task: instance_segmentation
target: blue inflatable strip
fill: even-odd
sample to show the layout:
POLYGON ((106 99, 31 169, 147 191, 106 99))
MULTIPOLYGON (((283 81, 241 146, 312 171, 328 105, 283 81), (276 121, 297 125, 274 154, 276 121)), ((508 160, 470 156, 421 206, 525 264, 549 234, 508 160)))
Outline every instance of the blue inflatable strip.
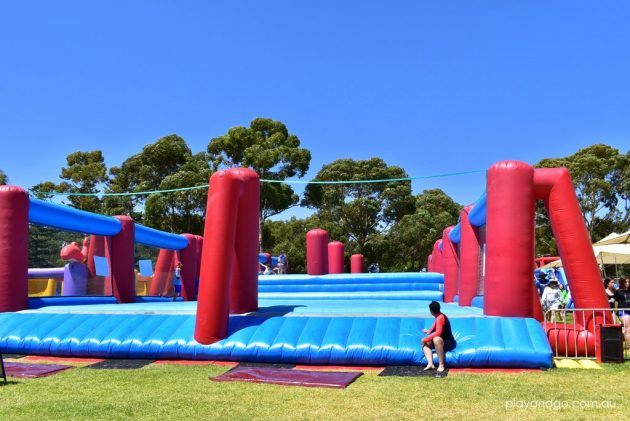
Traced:
POLYGON ((484 296, 476 296, 472 299, 471 306, 483 309, 484 307, 484 296))
POLYGON ((290 299, 301 300, 400 300, 428 300, 443 301, 443 293, 438 291, 358 291, 356 292, 267 292, 259 293, 259 298, 269 300, 277 299, 284 300, 290 299))
POLYGON ((188 239, 181 235, 169 233, 148 227, 139 224, 135 224, 135 242, 141 244, 148 246, 171 250, 180 250, 186 248, 188 245, 188 239))
MULTIPOLYGON (((151 303, 162 302, 166 303, 167 302, 171 303, 174 302, 172 297, 152 296, 136 296, 135 299, 135 303, 151 303)), ((180 301, 183 302, 183 298, 178 296, 176 301, 180 301)))
MULTIPOLYGON (((228 338, 211 345, 199 345, 193 338, 195 319, 193 315, 117 314, 34 313, 0 313, 0 352, 4 353, 105 358, 171 359, 217 360, 328 365, 423 365, 427 363, 420 347, 421 330, 431 327, 434 318, 392 317, 280 317, 234 316, 230 318, 228 338)), ((501 367, 550 368, 552 363, 552 353, 542 326, 533 319, 511 318, 474 317, 470 318, 451 318, 451 325, 458 346, 446 354, 446 364, 451 367, 501 367)))
POLYGON ((474 206, 470 211, 468 217, 470 224, 476 227, 483 227, 486 223, 486 207, 487 199, 486 192, 484 192, 480 199, 476 202, 474 206))
POLYGON ((92 213, 53 203, 47 202, 34 198, 30 198, 29 213, 29 222, 50 227, 82 233, 107 236, 112 236, 118 234, 121 229, 121 224, 116 218, 92 213))
MULTIPOLYGON (((428 308, 430 300, 359 300, 301 300, 297 299, 285 300, 272 300, 260 299, 257 314, 266 314, 291 316, 314 315, 352 315, 356 316, 385 315, 390 315, 422 317, 432 317, 428 308)), ((464 307, 451 303, 440 303, 442 311, 450 317, 472 317, 483 316, 482 309, 471 307, 464 307)))
POLYGON ((455 244, 459 244, 461 240, 461 223, 459 223, 450 231, 449 236, 449 240, 450 238, 451 242, 455 244))
POLYGON ((28 309, 38 309, 50 306, 70 306, 83 305, 106 304, 117 304, 116 298, 112 296, 69 296, 65 297, 33 297, 28 299, 28 309))
POLYGON ((259 275, 259 285, 289 285, 312 284, 357 283, 444 283, 444 274, 428 272, 393 272, 391 273, 369 273, 347 274, 311 275, 298 274, 280 275, 259 275))
POLYGON ((366 283, 362 284, 356 283, 350 283, 346 284, 340 283, 335 284, 315 284, 311 285, 307 284, 293 285, 277 285, 259 284, 258 289, 259 293, 270 292, 352 292, 391 291, 443 291, 443 284, 433 283, 366 283))

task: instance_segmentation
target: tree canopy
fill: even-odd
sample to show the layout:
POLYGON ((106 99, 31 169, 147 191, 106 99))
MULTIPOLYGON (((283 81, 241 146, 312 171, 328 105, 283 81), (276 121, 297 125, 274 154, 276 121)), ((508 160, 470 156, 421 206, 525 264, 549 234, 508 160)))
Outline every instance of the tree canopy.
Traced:
MULTIPOLYGON (((144 147, 141 152, 132 156, 124 161, 121 166, 110 168, 111 179, 108 184, 108 192, 134 192, 174 189, 207 184, 211 173, 205 153, 194 154, 183 139, 175 134, 160 138, 155 142, 144 147)), ((159 229, 172 232, 186 232, 202 234, 203 218, 207 196, 207 189, 203 188, 196 190, 154 194, 147 196, 120 196, 108 197, 106 201, 107 212, 111 214, 129 214, 146 225, 159 229), (138 213, 137 209, 144 209, 138 213)))
POLYGON ((248 167, 254 169, 262 179, 278 181, 275 183, 264 183, 261 187, 261 203, 260 218, 264 220, 298 204, 299 198, 291 186, 280 181, 293 177, 302 178, 309 169, 311 154, 309 150, 301 147, 299 138, 295 134, 290 134, 286 126, 281 122, 266 118, 256 118, 251 122, 249 127, 232 127, 226 134, 212 139, 207 147, 208 159, 214 171, 222 168, 240 166, 248 167))
MULTIPOLYGON (((356 243, 358 252, 367 253, 366 247, 373 237, 388 230, 393 223, 414 211, 414 200, 411 194, 411 184, 408 180, 391 182, 344 184, 309 184, 305 189, 303 205, 315 209, 320 220, 334 225, 338 234, 356 243)), ((354 181, 401 178, 407 177, 406 171, 397 166, 388 166, 380 157, 367 160, 340 159, 324 166, 316 175, 317 181, 350 180, 354 181)))
POLYGON ((8 182, 8 178, 5 172, 1 170, 0 171, 0 185, 6 185, 8 182))

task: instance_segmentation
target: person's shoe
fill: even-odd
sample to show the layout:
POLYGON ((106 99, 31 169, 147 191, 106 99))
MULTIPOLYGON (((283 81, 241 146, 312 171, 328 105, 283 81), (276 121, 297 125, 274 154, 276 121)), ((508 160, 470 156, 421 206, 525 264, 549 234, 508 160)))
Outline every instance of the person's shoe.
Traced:
POLYGON ((435 366, 428 366, 424 368, 423 371, 432 371, 436 369, 435 366))

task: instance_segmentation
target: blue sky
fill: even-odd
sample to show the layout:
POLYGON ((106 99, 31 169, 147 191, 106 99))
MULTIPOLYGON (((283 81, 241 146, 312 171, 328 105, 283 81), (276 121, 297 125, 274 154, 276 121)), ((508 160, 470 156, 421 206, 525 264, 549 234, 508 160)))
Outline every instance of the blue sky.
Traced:
MULTIPOLYGON (((309 179, 324 165, 339 158, 363 159, 380 155, 387 163, 403 166, 411 176, 482 169, 501 159, 518 159, 533 163, 545 157, 564 156, 590 144, 604 142, 627 152, 630 141, 630 3, 621 1, 445 1, 441 2, 303 1, 246 1, 232 2, 182 1, 55 1, 0 2, 0 165, 13 183, 27 187, 43 180, 56 180, 68 152, 101 149, 111 167, 163 135, 175 133, 185 138, 194 151, 204 150, 210 139, 260 116, 282 120, 313 154, 309 179)), ((414 192, 439 186, 461 203, 473 202, 483 190, 484 174, 414 182, 414 192)))

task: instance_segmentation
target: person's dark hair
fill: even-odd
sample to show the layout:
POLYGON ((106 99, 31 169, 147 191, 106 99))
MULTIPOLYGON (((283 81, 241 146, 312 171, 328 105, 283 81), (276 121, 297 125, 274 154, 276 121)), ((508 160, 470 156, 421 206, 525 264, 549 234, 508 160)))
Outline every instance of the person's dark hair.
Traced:
POLYGON ((628 279, 620 278, 619 281, 619 289, 621 290, 625 290, 630 289, 630 280, 628 279))
POLYGON ((429 308, 431 312, 435 314, 439 314, 440 312, 440 305, 438 302, 434 301, 433 301, 429 304, 429 308))

